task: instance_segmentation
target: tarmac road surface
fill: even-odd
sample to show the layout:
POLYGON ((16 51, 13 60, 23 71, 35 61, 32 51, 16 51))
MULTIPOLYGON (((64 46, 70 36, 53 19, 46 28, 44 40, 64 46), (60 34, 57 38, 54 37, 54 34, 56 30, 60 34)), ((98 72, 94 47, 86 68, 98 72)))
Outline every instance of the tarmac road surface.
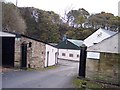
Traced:
POLYGON ((59 64, 57 68, 49 69, 50 70, 38 71, 24 71, 26 70, 18 71, 14 71, 6 72, 2 74, 2 88, 74 88, 74 86, 72 84, 72 80, 75 75, 78 75, 78 64, 79 66, 78 62, 74 62, 62 60, 59 60, 59 64))

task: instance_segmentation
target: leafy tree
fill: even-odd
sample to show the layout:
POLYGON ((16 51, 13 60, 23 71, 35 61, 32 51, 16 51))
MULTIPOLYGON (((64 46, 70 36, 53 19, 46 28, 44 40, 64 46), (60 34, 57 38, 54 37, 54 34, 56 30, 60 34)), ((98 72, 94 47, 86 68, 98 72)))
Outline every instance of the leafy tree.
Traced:
POLYGON ((68 12, 67 17, 69 17, 69 21, 68 21, 71 26, 72 24, 73 28, 74 26, 79 27, 79 24, 82 29, 82 24, 85 23, 86 20, 89 15, 89 12, 82 8, 81 8, 77 10, 72 10, 68 12))
POLYGON ((104 28, 108 29, 117 30, 118 26, 117 24, 119 23, 118 18, 113 15, 114 14, 102 12, 101 13, 95 14, 90 16, 87 20, 89 25, 92 26, 93 29, 104 28))
POLYGON ((116 16, 112 15, 114 14, 102 12, 100 13, 90 15, 89 12, 82 8, 81 8, 77 10, 70 10, 66 15, 67 18, 65 22, 62 20, 61 20, 60 16, 52 11, 46 11, 42 10, 32 7, 25 7, 19 8, 14 5, 15 4, 7 3, 3 3, 3 12, 4 10, 3 17, 3 25, 4 29, 6 29, 10 31, 14 31, 16 32, 23 33, 29 36, 34 37, 43 41, 50 43, 57 43, 61 40, 64 35, 67 35, 67 37, 75 39, 79 39, 83 40, 86 38, 96 30, 96 29, 101 28, 106 28, 111 30, 118 31, 120 28, 120 17, 116 16))
POLYGON ((27 7, 29 8, 20 8, 20 10, 27 24, 27 33, 28 35, 42 40, 46 42, 58 42, 60 38, 59 29, 59 24, 61 24, 61 20, 59 16, 59 15, 56 14, 52 11, 45 11, 37 9, 32 7, 27 7))
POLYGON ((26 31, 26 24, 20 13, 18 9, 14 4, 8 3, 2 3, 3 5, 2 4, 3 12, 3 26, 4 30, 17 32, 20 33, 25 33, 26 31))

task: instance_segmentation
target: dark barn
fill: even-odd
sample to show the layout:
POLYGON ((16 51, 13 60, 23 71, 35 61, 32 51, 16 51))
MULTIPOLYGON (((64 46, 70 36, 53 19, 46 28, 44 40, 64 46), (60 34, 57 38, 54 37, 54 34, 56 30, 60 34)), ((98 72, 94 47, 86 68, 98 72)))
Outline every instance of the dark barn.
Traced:
POLYGON ((4 32, 0 32, 0 38, 2 38, 2 66, 7 67, 14 67, 14 50, 15 46, 14 48, 15 44, 15 35, 4 32))

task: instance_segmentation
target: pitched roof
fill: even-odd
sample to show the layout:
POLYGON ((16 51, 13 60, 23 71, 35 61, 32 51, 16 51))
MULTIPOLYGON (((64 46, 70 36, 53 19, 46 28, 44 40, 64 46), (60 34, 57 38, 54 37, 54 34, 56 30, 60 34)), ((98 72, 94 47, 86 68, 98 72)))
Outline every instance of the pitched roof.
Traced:
POLYGON ((99 30, 101 30, 106 33, 112 36, 113 35, 117 33, 117 32, 112 31, 100 28, 99 30))
POLYGON ((67 40, 79 47, 84 43, 82 42, 84 41, 80 40, 68 39, 67 40))
POLYGON ((15 35, 10 33, 0 31, 0 37, 15 37, 15 35))
MULTIPOLYGON (((37 41, 51 46, 55 47, 55 46, 45 42, 33 37, 32 37, 22 34, 14 32, 3 31, 5 32, 2 32, 8 34, 12 36, 13 34, 13 37, 17 37, 17 36, 21 37, 21 36, 26 38, 30 38, 29 39, 37 41)), ((0 35, 1 37, 1 32, 0 35)))
POLYGON ((110 37, 107 38, 98 43, 87 48, 87 51, 99 52, 103 52, 116 53, 120 53, 120 49, 119 44, 120 44, 119 40, 120 36, 120 32, 119 32, 115 34, 110 37))
POLYGON ((67 39, 59 43, 56 47, 62 49, 68 49, 79 50, 81 45, 83 44, 83 41, 79 40, 67 39))
POLYGON ((84 40, 84 44, 89 47, 90 46, 94 45, 94 43, 98 43, 107 38, 111 36, 112 36, 118 32, 116 32, 112 31, 100 28, 101 29, 99 29, 91 35, 84 40))

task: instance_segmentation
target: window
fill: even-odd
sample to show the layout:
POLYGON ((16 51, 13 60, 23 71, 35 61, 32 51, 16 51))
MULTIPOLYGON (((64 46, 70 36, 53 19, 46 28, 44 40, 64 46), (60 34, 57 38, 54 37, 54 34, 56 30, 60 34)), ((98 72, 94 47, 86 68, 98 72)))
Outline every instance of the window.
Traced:
POLYGON ((69 57, 73 57, 73 54, 69 54, 69 57))
POLYGON ((62 56, 65 56, 65 53, 62 53, 62 56))
POLYGON ((98 43, 93 43, 94 45, 98 43))
POLYGON ((32 45, 31 41, 30 43, 29 41, 29 47, 33 46, 32 45))
POLYGON ((79 58, 79 55, 77 55, 77 58, 79 58))

